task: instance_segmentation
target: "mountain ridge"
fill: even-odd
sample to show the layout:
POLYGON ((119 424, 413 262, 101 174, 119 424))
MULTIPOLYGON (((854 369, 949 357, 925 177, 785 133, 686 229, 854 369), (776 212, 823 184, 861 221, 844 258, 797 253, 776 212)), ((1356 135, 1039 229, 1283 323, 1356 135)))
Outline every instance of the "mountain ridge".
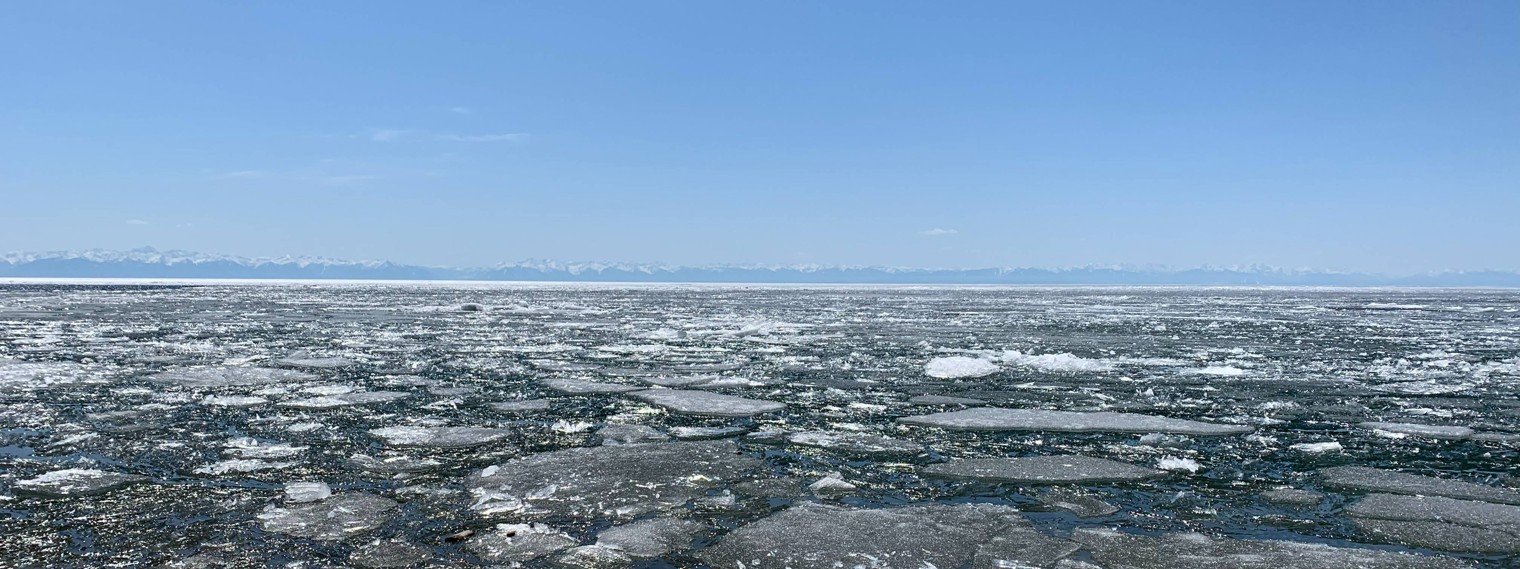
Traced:
POLYGON ((677 265, 654 263, 569 262, 533 259, 484 267, 455 267, 410 265, 378 260, 357 261, 322 257, 245 257, 143 247, 129 250, 90 249, 73 251, 15 252, 0 255, 0 278, 324 279, 367 280, 479 280, 518 281, 855 284, 1230 285, 1520 287, 1520 272, 1494 270, 1455 270, 1407 275, 1388 275, 1308 269, 1290 269, 1261 265, 1207 266, 1181 268, 1158 266, 1099 265, 1060 268, 1000 267, 962 269, 840 265, 677 265))

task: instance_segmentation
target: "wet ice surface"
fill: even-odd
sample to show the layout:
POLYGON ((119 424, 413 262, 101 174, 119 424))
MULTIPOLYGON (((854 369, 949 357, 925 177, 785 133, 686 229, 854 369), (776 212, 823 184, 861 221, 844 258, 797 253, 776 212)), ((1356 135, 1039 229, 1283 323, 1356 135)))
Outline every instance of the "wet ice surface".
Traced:
POLYGON ((510 565, 573 567, 755 567, 783 566, 946 567, 1508 567, 1520 561, 1520 293, 1485 291, 507 286, 32 287, 0 287, 0 566, 371 567, 510 565), (944 475, 969 465, 985 476, 944 475))

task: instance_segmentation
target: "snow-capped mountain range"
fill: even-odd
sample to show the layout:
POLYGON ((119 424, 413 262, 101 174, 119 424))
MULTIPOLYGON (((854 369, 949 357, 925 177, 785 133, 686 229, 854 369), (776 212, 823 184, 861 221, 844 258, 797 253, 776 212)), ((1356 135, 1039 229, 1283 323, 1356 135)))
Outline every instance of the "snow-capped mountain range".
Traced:
POLYGON ((124 251, 99 250, 11 253, 0 256, 0 278, 307 279, 550 281, 606 282, 921 284, 1181 285, 1439 286, 1520 287, 1520 273, 1505 271, 1451 271, 1413 275, 1385 275, 1252 266, 1177 268, 1161 267, 1093 266, 1049 269, 1039 268, 933 269, 866 266, 794 265, 724 265, 690 266, 620 263, 577 263, 537 260, 470 268, 406 265, 383 261, 355 261, 315 257, 273 257, 255 258, 142 248, 124 251))

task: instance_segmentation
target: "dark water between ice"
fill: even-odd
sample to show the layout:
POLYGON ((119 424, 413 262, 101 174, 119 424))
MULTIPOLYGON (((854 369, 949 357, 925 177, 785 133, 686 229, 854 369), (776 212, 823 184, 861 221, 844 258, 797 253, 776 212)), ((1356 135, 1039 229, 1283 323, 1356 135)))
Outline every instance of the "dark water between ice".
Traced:
MULTIPOLYGON (((679 545, 659 555, 596 561, 608 566, 692 567, 723 564, 715 552, 742 527, 811 501, 854 509, 929 503, 1013 505, 1042 534, 1064 541, 1078 528, 1112 528, 1145 536, 1197 531, 1215 537, 1282 540, 1463 559, 1483 568, 1517 566, 1520 556, 1501 547, 1507 532, 1520 542, 1520 522, 1491 507, 1473 524, 1432 529, 1457 533, 1487 526, 1486 553, 1449 538, 1436 549, 1361 526, 1345 509, 1373 492, 1326 486, 1320 469, 1357 465, 1505 488, 1520 487, 1520 292, 1274 289, 567 287, 242 286, 172 287, 12 285, 0 289, 0 566, 383 566, 386 561, 428 566, 592 564, 564 554, 568 546, 595 544, 605 529, 637 519, 686 519, 679 545), (1145 437, 1140 432, 956 431, 899 423, 898 418, 967 408, 909 403, 920 394, 972 398, 994 407, 1126 412, 1255 427, 1249 435, 1145 437), (1040 501, 1048 486, 923 476, 925 465, 957 459, 1079 454, 1166 470, 1159 479, 1058 487, 1118 507, 1117 513, 1081 516, 1040 501), (524 458, 631 437, 645 450, 705 434, 690 427, 740 427, 707 435, 734 449, 709 463, 722 472, 663 479, 657 463, 625 477, 650 476, 648 496, 571 496, 585 469, 611 469, 643 450, 542 464, 524 458), (696 383, 688 389, 786 404, 783 410, 746 418, 679 415, 630 393, 565 393, 544 383, 558 378, 649 388, 652 383, 696 383), (289 515, 286 482, 325 482, 334 496, 313 505, 364 494, 385 499, 373 513, 355 505, 332 535, 317 535, 289 515), (51 495, 24 481, 71 468, 143 477, 103 492, 51 495), (788 434, 812 432, 885 435, 920 451, 874 454, 788 443, 788 434), (537 557, 485 547, 499 524, 532 524, 521 530, 565 540, 537 557), (931 360, 971 357, 997 369, 982 377, 936 378, 925 373, 931 360), (1472 431, 1440 438, 1361 426, 1365 421, 1467 427, 1472 431), (483 471, 538 477, 493 497, 475 481, 483 471), (1283 486, 1324 493, 1317 505, 1267 502, 1260 494, 1283 486), (548 409, 500 410, 495 403, 540 399, 548 409), (436 427, 476 427, 435 441, 436 427), (830 476, 854 488, 809 487, 830 476)), ((1060 566, 1105 565, 1103 553, 1077 550, 1060 566)), ((940 360, 950 370, 966 360, 940 360)))

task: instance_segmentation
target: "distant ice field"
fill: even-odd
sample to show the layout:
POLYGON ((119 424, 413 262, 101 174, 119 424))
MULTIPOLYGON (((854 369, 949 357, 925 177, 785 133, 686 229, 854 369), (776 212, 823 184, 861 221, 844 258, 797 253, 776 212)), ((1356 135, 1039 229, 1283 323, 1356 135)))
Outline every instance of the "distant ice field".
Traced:
POLYGON ((444 282, 11 280, 0 286, 0 567, 104 566, 361 567, 411 566, 688 567, 1168 567, 1203 557, 1242 567, 1512 567, 1520 560, 1520 290, 1218 287, 881 286, 444 282))

